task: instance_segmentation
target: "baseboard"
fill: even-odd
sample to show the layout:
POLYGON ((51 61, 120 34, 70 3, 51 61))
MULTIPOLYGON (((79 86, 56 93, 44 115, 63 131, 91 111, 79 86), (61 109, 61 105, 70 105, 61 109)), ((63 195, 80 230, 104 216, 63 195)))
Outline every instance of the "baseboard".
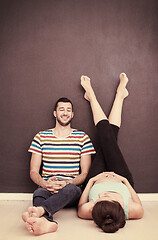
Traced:
POLYGON ((158 193, 142 193, 138 194, 139 197, 141 201, 158 201, 158 193))
POLYGON ((33 194, 31 193, 0 193, 0 201, 3 200, 3 201, 7 201, 8 199, 8 201, 12 200, 10 201, 15 200, 20 200, 18 201, 22 200, 20 201, 25 200, 32 200, 32 198, 33 194))
MULTIPOLYGON (((30 193, 0 193, 0 201, 3 200, 3 201, 16 200, 22 201, 24 200, 28 200, 28 201, 32 200, 32 195, 34 194, 30 193)), ((137 195, 140 197, 141 201, 158 201, 158 193, 141 193, 137 195)))

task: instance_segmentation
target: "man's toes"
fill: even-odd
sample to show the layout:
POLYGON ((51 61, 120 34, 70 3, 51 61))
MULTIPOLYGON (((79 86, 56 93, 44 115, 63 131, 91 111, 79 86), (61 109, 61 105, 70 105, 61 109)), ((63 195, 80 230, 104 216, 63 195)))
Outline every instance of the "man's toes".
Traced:
POLYGON ((37 213, 35 212, 34 214, 34 211, 31 215, 31 217, 37 217, 37 213))
POLYGON ((30 217, 29 219, 28 217, 27 223, 31 225, 36 222, 36 218, 32 217, 30 217))
POLYGON ((21 217, 22 217, 23 221, 26 222, 29 216, 28 212, 24 212, 21 217))
POLYGON ((33 232, 33 230, 32 225, 26 222, 25 227, 26 225, 26 227, 29 232, 33 232))
POLYGON ((29 207, 28 210, 29 216, 32 217, 37 217, 37 211, 36 207, 29 207))

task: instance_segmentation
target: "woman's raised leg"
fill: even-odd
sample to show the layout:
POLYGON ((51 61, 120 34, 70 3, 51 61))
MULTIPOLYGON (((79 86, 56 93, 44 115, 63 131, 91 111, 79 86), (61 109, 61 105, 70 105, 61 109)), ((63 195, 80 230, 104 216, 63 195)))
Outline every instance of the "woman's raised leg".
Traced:
POLYGON ((96 97, 92 87, 91 85, 90 78, 86 76, 82 76, 81 79, 81 84, 85 91, 85 96, 84 94, 85 99, 89 101, 90 103, 93 115, 93 118, 95 126, 102 120, 107 120, 107 117, 103 111, 96 97))
POLYGON ((119 129, 121 125, 122 110, 123 106, 124 99, 129 95, 128 91, 126 87, 127 83, 128 83, 128 79, 125 73, 121 73, 120 76, 120 82, 118 87, 117 90, 114 101, 112 107, 111 111, 108 118, 109 122, 110 123, 113 130, 113 132, 115 136, 116 140, 117 140, 119 129))
POLYGON ((85 91, 85 96, 84 94, 85 99, 89 101, 90 103, 93 115, 93 118, 95 126, 96 126, 99 121, 107 119, 109 120, 109 123, 119 127, 121 126, 121 119, 123 103, 124 99, 129 95, 128 91, 126 88, 127 82, 128 84, 128 79, 125 73, 121 73, 120 76, 120 81, 112 108, 108 118, 107 117, 101 107, 98 101, 91 85, 90 78, 86 76, 82 76, 81 79, 81 84, 85 91))
POLYGON ((128 90, 127 92, 126 85, 128 80, 125 74, 120 74, 120 83, 118 87, 116 95, 112 109, 108 119, 97 100, 91 85, 89 77, 83 76, 81 78, 81 84, 85 91, 85 99, 89 101, 91 106, 94 122, 97 128, 100 141, 100 145, 101 149, 97 153, 95 158, 92 164, 88 177, 89 178, 95 174, 97 174, 102 171, 114 171, 119 174, 127 178, 133 186, 133 180, 130 172, 120 150, 118 146, 117 141, 112 128, 112 125, 119 128, 121 124, 121 115, 122 111, 123 101, 128 95, 128 90))
POLYGON ((109 119, 109 123, 119 127, 120 129, 121 123, 122 109, 124 100, 129 94, 127 89, 126 88, 127 82, 128 84, 128 79, 125 73, 121 73, 120 76, 120 82, 118 87, 117 90, 112 108, 108 118, 109 119))

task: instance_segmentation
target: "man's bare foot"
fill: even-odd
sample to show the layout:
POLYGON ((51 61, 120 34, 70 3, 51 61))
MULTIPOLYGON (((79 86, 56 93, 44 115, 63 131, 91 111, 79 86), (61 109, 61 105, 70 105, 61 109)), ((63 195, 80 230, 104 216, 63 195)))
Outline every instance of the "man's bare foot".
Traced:
POLYGON ((28 208, 28 212, 24 212, 22 215, 22 218, 24 222, 26 222, 28 218, 33 217, 39 218, 40 217, 45 213, 45 209, 44 211, 43 207, 35 207, 33 206, 28 208))
POLYGON ((46 218, 43 217, 39 218, 32 217, 28 218, 28 219, 26 223, 26 227, 29 232, 34 234, 35 235, 41 235, 47 233, 49 233, 57 231, 58 226, 57 225, 55 222, 51 222, 46 219, 46 218))
POLYGON ((45 212, 45 211, 43 207, 39 207, 31 206, 33 207, 29 207, 28 210, 29 217, 37 217, 38 218, 42 216, 45 212))
POLYGON ((117 89, 117 96, 121 97, 122 99, 126 98, 129 94, 128 90, 126 88, 127 82, 128 84, 128 79, 125 73, 121 73, 120 76, 120 81, 119 85, 117 89))
POLYGON ((24 212, 21 217, 22 217, 23 221, 26 222, 29 217, 29 213, 28 212, 24 212))
POLYGON ((81 86, 84 88, 85 92, 84 98, 89 101, 91 101, 89 100, 93 97, 95 97, 95 95, 91 85, 90 78, 86 76, 81 76, 81 86))

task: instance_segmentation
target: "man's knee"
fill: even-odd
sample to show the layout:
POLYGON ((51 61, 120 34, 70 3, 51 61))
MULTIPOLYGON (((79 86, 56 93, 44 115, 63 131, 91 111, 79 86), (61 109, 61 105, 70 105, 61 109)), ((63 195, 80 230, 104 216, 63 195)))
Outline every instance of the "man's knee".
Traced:
POLYGON ((50 195, 49 191, 48 191, 45 189, 41 187, 40 187, 36 189, 33 194, 33 198, 38 197, 45 197, 43 198, 48 197, 48 195, 50 195))
POLYGON ((64 191, 66 195, 70 196, 71 195, 73 197, 78 197, 79 198, 80 197, 82 192, 81 188, 73 184, 68 184, 64 189, 63 187, 63 191, 64 191))

